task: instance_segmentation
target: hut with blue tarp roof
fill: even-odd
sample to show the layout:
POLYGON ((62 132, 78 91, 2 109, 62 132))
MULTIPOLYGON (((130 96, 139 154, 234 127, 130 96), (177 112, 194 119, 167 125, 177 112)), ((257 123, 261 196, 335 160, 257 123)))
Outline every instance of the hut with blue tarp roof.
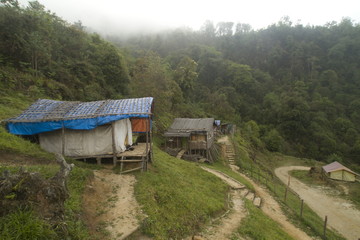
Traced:
POLYGON ((124 162, 141 162, 144 170, 151 154, 151 123, 153 111, 153 97, 146 97, 140 98, 113 100, 107 100, 87 102, 67 101, 60 101, 45 99, 40 99, 34 103, 26 110, 16 117, 6 120, 8 131, 13 134, 20 135, 37 135, 41 146, 44 150, 55 153, 59 153, 74 158, 95 158, 99 161, 103 158, 112 157, 115 165, 119 161, 122 167, 124 162), (131 153, 127 152, 129 146, 133 145, 132 138, 132 133, 141 133, 145 134, 146 142, 133 147, 131 153), (142 159, 128 159, 136 157, 130 155, 137 155, 142 159), (136 149, 140 151, 133 151, 136 149))

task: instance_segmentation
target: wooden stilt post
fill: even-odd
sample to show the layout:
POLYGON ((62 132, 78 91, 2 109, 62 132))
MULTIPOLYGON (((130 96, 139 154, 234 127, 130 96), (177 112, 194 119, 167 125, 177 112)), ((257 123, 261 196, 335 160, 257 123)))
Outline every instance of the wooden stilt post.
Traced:
POLYGON ((189 135, 188 144, 188 148, 189 146, 188 153, 190 155, 192 155, 191 148, 191 138, 189 135))
POLYGON ((150 138, 150 155, 151 157, 150 162, 153 162, 154 159, 153 154, 153 145, 152 134, 152 130, 150 124, 150 117, 149 119, 149 124, 150 138))
POLYGON ((113 159, 113 164, 115 167, 117 158, 116 155, 116 150, 115 135, 115 122, 112 122, 111 126, 112 136, 112 143, 113 159))
POLYGON ((206 132, 206 137, 205 135, 206 139, 206 158, 209 162, 209 155, 208 140, 208 132, 206 132))
POLYGON ((325 240, 326 238, 326 234, 327 220, 328 220, 327 216, 325 216, 324 225, 323 232, 323 236, 325 240))
POLYGON ((149 152, 148 153, 149 149, 149 123, 147 120, 146 125, 146 154, 145 158, 143 162, 142 171, 146 171, 147 169, 148 156, 149 152))
POLYGON ((274 187, 274 193, 276 196, 276 185, 275 181, 273 181, 274 187))
POLYGON ((301 204, 300 213, 300 217, 304 216, 303 215, 303 207, 304 201, 305 200, 301 199, 301 204))
POLYGON ((65 156, 65 131, 64 122, 62 125, 62 155, 65 156))
POLYGON ((123 167, 124 161, 123 163, 124 157, 125 156, 121 156, 120 169, 120 175, 123 171, 123 167))

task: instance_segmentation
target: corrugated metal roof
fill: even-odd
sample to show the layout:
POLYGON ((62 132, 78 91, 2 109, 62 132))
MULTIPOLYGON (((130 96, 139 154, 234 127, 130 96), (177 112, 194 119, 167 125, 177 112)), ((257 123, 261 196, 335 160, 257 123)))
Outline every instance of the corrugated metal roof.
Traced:
POLYGON ((357 174, 348 168, 339 163, 340 162, 335 161, 335 162, 329 164, 322 167, 325 172, 327 173, 336 171, 343 170, 347 171, 356 175, 359 175, 357 174))
POLYGON ((198 131, 213 131, 213 128, 214 118, 175 118, 172 124, 165 134, 165 136, 177 136, 184 137, 189 136, 191 132, 198 131))
POLYGON ((92 118, 100 116, 116 115, 147 114, 151 114, 153 98, 151 97, 147 97, 145 98, 139 98, 115 100, 109 100, 85 102, 58 101, 46 99, 40 99, 34 103, 26 110, 18 116, 7 120, 7 122, 37 122, 59 120, 81 119, 92 118))

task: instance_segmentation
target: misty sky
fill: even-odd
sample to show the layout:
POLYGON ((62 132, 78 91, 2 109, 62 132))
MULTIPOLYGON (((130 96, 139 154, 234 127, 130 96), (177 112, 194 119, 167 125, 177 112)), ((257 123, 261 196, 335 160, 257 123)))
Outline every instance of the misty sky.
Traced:
MULTIPOLYGON (((39 0, 47 9, 71 23, 75 22, 79 20, 86 26, 98 32, 108 34, 119 34, 132 33, 142 31, 146 32, 154 30, 161 30, 166 28, 185 27, 189 27, 197 31, 206 20, 210 20, 216 23, 222 21, 230 21, 236 23, 249 23, 254 29, 265 28, 269 25, 278 22, 283 16, 289 16, 293 23, 299 22, 304 25, 323 25, 329 22, 334 21, 340 22, 343 17, 348 17, 358 24, 360 21, 360 0, 344 0, 340 1, 322 0, 304 0, 300 1, 288 0, 217 0, 219 1, 208 0, 123 0, 39 0)), ((20 0, 21 5, 26 5, 27 0, 20 0)))

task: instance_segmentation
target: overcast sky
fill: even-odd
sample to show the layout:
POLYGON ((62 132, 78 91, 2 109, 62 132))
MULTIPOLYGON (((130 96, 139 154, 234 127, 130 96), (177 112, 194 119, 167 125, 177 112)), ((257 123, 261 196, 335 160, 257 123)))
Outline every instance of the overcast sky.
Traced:
MULTIPOLYGON (((216 23, 222 21, 230 21, 236 23, 248 23, 255 29, 266 28, 267 26, 277 22, 284 16, 289 16, 292 22, 296 23, 299 22, 304 25, 323 25, 329 22, 334 21, 340 22, 343 17, 348 17, 358 24, 360 21, 360 0, 344 0, 340 1, 326 0, 248 0, 246 1, 240 0, 128 0, 39 0, 47 9, 71 23, 80 20, 84 26, 90 27, 98 32, 110 34, 117 34, 164 29, 164 28, 189 27, 197 31, 206 20, 210 20, 216 23)), ((22 5, 27 5, 28 0, 19 0, 22 5)))

